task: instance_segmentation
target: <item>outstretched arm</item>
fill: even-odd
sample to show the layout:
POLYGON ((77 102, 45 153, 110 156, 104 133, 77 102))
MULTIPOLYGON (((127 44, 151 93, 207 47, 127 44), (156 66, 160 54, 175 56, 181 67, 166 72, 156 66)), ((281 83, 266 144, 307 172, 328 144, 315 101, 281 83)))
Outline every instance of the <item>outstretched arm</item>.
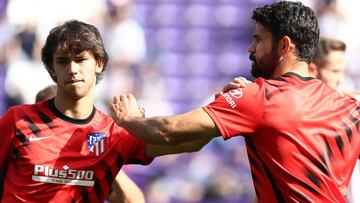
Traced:
POLYGON ((186 142, 176 145, 161 145, 147 144, 146 149, 146 157, 156 157, 164 155, 175 154, 183 153, 185 152, 190 153, 200 151, 206 144, 210 142, 212 138, 205 138, 203 139, 199 139, 194 141, 186 142))
POLYGON ((210 139, 220 134, 215 124, 208 114, 201 108, 195 110, 187 113, 175 116, 158 117, 148 118, 142 118, 141 114, 134 97, 130 94, 126 95, 122 95, 114 98, 113 102, 109 106, 110 111, 116 123, 124 128, 129 132, 140 139, 149 144, 168 145, 178 145, 181 143, 199 140, 210 139))

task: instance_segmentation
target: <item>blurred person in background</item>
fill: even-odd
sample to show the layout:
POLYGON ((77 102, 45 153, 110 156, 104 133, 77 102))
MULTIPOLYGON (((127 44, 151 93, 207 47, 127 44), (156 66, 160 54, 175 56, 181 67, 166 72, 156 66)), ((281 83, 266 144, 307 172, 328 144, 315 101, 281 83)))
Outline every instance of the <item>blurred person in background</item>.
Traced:
POLYGON ((249 48, 250 58, 253 62, 251 72, 257 79, 246 87, 229 91, 220 96, 212 103, 204 107, 179 115, 163 117, 143 118, 138 117, 139 111, 136 101, 131 95, 123 95, 114 98, 114 102, 108 105, 117 124, 123 127, 145 142, 149 143, 178 145, 183 142, 215 137, 221 135, 225 140, 240 135, 245 137, 254 184, 259 202, 346 202, 345 197, 352 172, 360 154, 359 113, 360 104, 355 100, 341 94, 319 80, 310 77, 309 70, 309 64, 315 52, 319 37, 319 29, 315 13, 308 7, 299 2, 281 1, 276 3, 255 9, 252 18, 255 22, 254 39, 249 48))
MULTIPOLYGON (((4 177, 2 202, 104 202, 109 192, 116 175, 124 164, 149 164, 154 157, 162 155, 197 151, 209 141, 209 139, 182 144, 175 146, 163 146, 147 144, 136 138, 120 127, 107 115, 94 107, 95 86, 100 81, 105 70, 108 58, 100 33, 95 26, 75 20, 71 20, 51 29, 41 52, 41 58, 50 76, 57 86, 56 95, 53 99, 41 101, 35 104, 13 106, 0 118, 0 138, 3 144, 0 150, 0 170, 4 177)), ((144 110, 142 109, 137 116, 144 116, 144 110)))
MULTIPOLYGON (((320 38, 319 43, 317 49, 313 58, 313 62, 309 66, 309 71, 312 76, 321 80, 326 84, 335 89, 338 89, 338 86, 343 82, 344 78, 346 63, 346 58, 345 54, 346 48, 346 44, 340 40, 327 38, 320 38)), ((360 100, 360 91, 340 91, 358 100, 360 100)))
POLYGON ((133 15, 133 10, 134 4, 133 0, 106 0, 108 11, 105 16, 104 43, 107 48, 110 60, 109 61, 108 70, 105 87, 107 95, 102 95, 107 103, 112 97, 111 93, 116 92, 137 92, 137 86, 140 85, 137 75, 137 68, 144 60, 146 56, 146 49, 145 34, 143 29, 133 15))
POLYGON ((0 34, 1 32, 0 39, 0 117, 4 113, 9 106, 21 103, 21 99, 17 95, 13 97, 6 90, 5 85, 6 77, 8 72, 9 64, 11 54, 12 46, 11 48, 12 43, 12 39, 14 34, 14 29, 7 19, 6 14, 7 1, 2 1, 0 4, 0 34))
POLYGON ((8 68, 5 80, 5 88, 7 93, 13 98, 17 98, 21 104, 29 104, 33 103, 34 95, 36 95, 37 91, 46 86, 53 84, 53 81, 49 78, 46 70, 44 69, 40 59, 41 51, 41 42, 37 38, 35 33, 36 25, 31 22, 28 22, 21 26, 19 30, 12 40, 11 54, 11 58, 9 60, 8 68))
POLYGON ((326 84, 335 89, 337 89, 339 85, 343 80, 345 71, 346 64, 345 60, 345 53, 346 47, 345 43, 339 40, 327 38, 320 38, 312 63, 310 63, 309 68, 310 73, 312 76, 321 80, 326 84))
POLYGON ((35 103, 39 102, 43 100, 48 100, 54 98, 56 96, 57 86, 55 85, 50 85, 42 89, 36 94, 35 99, 35 103))

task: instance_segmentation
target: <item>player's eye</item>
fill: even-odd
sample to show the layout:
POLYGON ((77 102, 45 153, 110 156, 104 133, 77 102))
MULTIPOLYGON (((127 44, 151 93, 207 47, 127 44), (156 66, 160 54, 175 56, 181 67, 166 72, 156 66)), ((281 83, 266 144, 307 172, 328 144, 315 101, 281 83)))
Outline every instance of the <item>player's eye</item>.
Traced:
POLYGON ((65 65, 65 64, 69 63, 69 60, 62 58, 60 58, 56 60, 56 63, 61 65, 65 65))
POLYGON ((80 63, 85 61, 88 59, 85 57, 77 57, 75 60, 76 63, 80 63))

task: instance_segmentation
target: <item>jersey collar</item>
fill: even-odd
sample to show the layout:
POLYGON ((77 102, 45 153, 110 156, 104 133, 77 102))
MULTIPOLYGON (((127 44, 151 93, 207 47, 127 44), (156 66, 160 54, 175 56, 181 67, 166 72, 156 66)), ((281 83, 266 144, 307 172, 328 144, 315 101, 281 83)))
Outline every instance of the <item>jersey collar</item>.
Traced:
POLYGON ((55 98, 51 98, 53 99, 48 100, 48 105, 51 112, 58 117, 63 120, 70 123, 74 124, 78 124, 82 125, 87 124, 92 120, 95 115, 96 111, 96 109, 94 106, 91 113, 87 118, 83 119, 77 119, 69 117, 60 112, 55 106, 54 101, 55 98))

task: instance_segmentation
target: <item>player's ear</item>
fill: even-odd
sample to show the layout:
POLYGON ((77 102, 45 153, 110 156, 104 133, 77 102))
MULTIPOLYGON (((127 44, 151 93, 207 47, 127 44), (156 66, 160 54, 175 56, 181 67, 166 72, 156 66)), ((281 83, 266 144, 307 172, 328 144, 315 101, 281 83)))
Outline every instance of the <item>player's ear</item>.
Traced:
POLYGON ((97 59, 96 66, 96 73, 101 73, 104 67, 104 59, 99 59, 98 61, 97 59))
POLYGON ((290 52, 294 52, 295 50, 295 45, 291 39, 291 38, 285 35, 286 36, 284 36, 279 40, 278 49, 278 53, 279 53, 281 57, 283 57, 287 56, 290 52))
POLYGON ((309 65, 309 73, 311 77, 317 78, 318 74, 318 67, 315 63, 311 62, 309 65))

